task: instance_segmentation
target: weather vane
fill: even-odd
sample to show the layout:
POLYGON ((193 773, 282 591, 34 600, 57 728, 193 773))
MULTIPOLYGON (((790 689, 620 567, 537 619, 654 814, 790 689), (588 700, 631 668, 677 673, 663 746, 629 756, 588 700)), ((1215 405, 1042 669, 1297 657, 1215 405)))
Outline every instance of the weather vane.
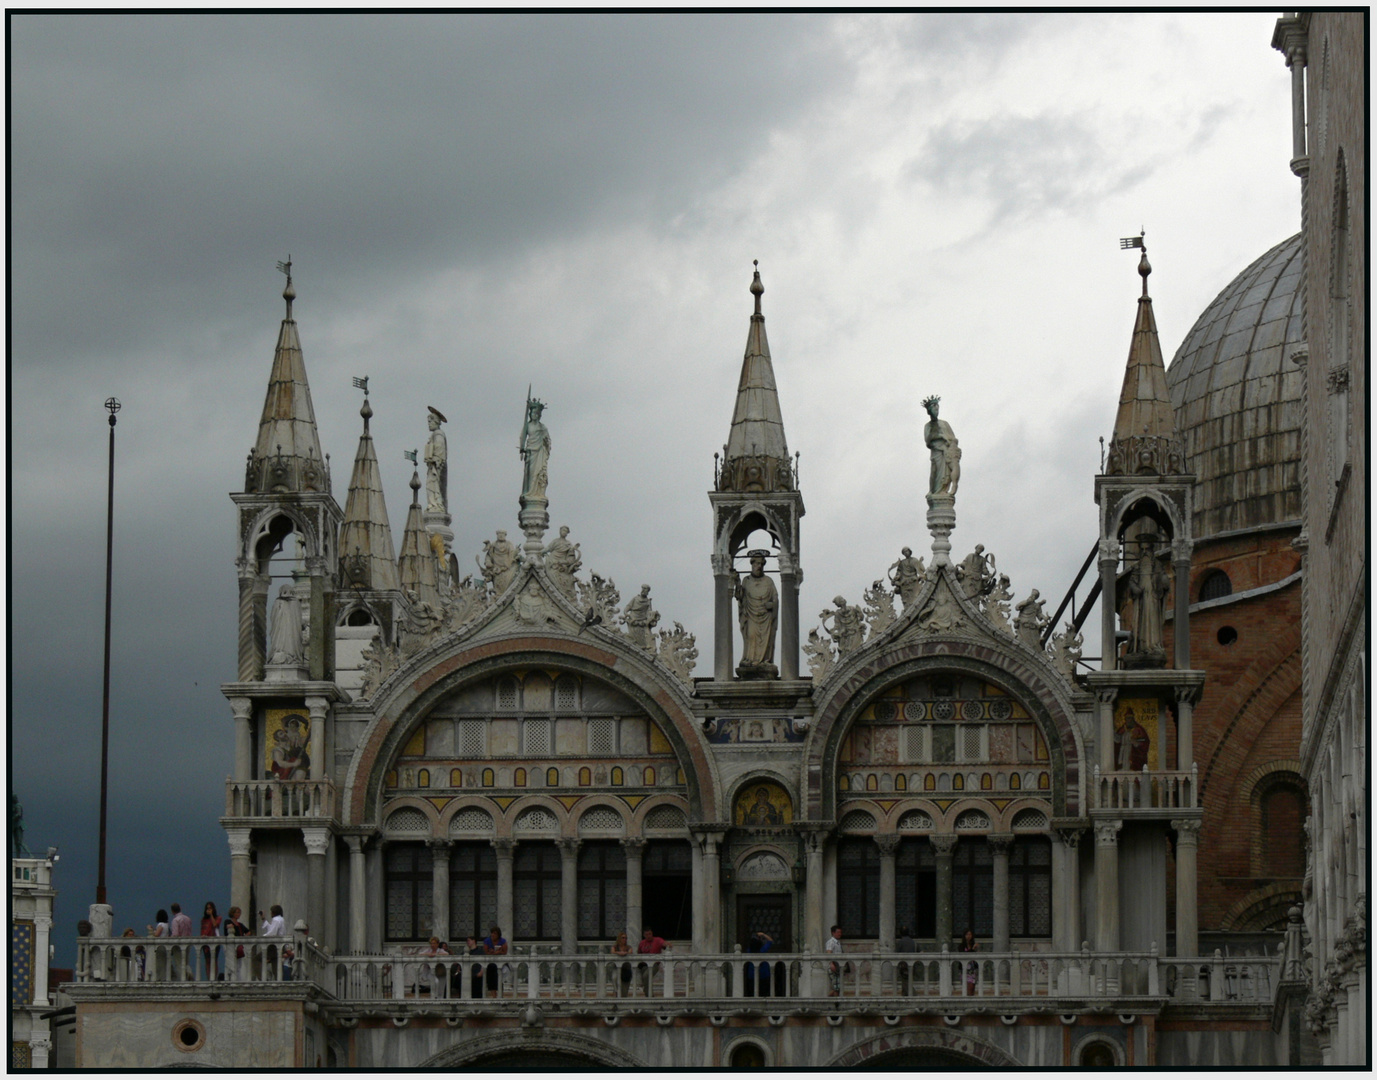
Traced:
POLYGON ((365 376, 366 377, 353 377, 353 384, 354 388, 362 389, 367 397, 368 393, 368 387, 369 377, 365 376))
POLYGON ((291 282, 291 271, 292 263, 290 253, 286 262, 279 261, 276 265, 278 270, 286 275, 289 285, 291 282))
POLYGON ((414 449, 412 450, 404 450, 403 455, 406 460, 410 461, 413 465, 417 465, 418 461, 418 450, 414 449))
POLYGON ((1135 237, 1120 238, 1120 246, 1121 250, 1132 249, 1139 249, 1146 250, 1145 243, 1145 228, 1140 230, 1140 234, 1135 237))

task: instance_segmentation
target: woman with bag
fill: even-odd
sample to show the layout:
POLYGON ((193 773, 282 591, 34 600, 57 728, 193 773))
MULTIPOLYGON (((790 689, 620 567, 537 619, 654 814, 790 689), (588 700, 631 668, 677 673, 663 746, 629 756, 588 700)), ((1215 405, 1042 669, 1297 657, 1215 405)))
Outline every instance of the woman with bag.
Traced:
MULTIPOLYGON (((219 916, 214 902, 208 900, 205 905, 200 930, 201 938, 220 936, 223 919, 219 916)), ((219 949, 214 950, 209 946, 202 946, 202 956, 203 968, 206 978, 213 981, 220 979, 222 975, 219 971, 219 949)))
MULTIPOLYGON (((240 921, 241 909, 234 905, 229 910, 222 924, 222 932, 225 937, 242 937, 249 936, 250 932, 247 926, 240 921)), ((244 955, 244 946, 240 943, 235 946, 233 957, 226 955, 226 965, 231 981, 238 981, 242 972, 242 963, 244 955)))

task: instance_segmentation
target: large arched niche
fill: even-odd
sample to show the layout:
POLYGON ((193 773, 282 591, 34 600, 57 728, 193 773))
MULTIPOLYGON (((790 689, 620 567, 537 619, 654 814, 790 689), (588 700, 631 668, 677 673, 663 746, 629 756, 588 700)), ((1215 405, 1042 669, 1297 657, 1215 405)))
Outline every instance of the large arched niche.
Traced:
POLYGON ((828 1069, 892 1070, 929 1069, 945 1070, 960 1068, 994 1067, 1004 1069, 1020 1068, 1023 1064, 1001 1049, 964 1031, 941 1028, 904 1028, 854 1044, 825 1064, 828 1069))
MULTIPOLYGON (((541 670, 555 675, 566 673, 607 686, 633 703, 656 726, 670 744, 679 767, 684 771, 690 820, 716 820, 716 784, 704 739, 690 713, 682 691, 655 677, 646 664, 634 665, 597 645, 556 639, 525 638, 479 644, 433 662, 404 685, 393 691, 362 737, 347 773, 342 812, 347 824, 378 826, 378 813, 384 801, 387 772, 422 725, 443 702, 473 685, 521 670, 541 670)), ((609 769, 615 756, 608 756, 609 769)))
POLYGON ((490 1070, 643 1068, 646 1064, 621 1048, 600 1040, 563 1029, 552 1031, 541 1029, 524 1028, 476 1036, 444 1050, 419 1064, 418 1069, 461 1068, 482 1071, 490 1070))
POLYGON ((906 644, 886 651, 830 692, 820 706, 806 747, 808 818, 825 821, 834 820, 837 812, 839 759, 843 742, 859 715, 897 685, 926 677, 947 675, 987 683, 1016 702, 1038 728, 1048 748, 1052 810, 1055 816, 1079 815, 1079 769, 1083 754, 1080 735, 1073 721, 1069 705, 1034 666, 1011 654, 973 643, 928 640, 906 644))

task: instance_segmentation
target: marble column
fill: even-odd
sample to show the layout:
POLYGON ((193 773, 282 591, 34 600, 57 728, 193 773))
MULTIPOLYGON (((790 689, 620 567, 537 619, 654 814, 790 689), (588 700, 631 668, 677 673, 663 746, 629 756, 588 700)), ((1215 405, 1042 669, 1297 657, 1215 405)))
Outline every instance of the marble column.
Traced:
POLYGON ((496 854, 497 870, 497 921, 505 936, 510 940, 515 939, 514 910, 513 866, 516 841, 504 838, 490 840, 496 854))
MULTIPOLYGON (((1193 745, 1193 688, 1178 687, 1176 691, 1177 709, 1177 769, 1188 772, 1194 762, 1193 745)), ((1193 796, 1198 805, 1199 793, 1194 791, 1193 796)))
POLYGON ((625 853, 626 869, 626 895, 625 928, 630 942, 639 942, 641 934, 642 910, 643 903, 642 890, 642 867, 646 840, 640 837, 628 837, 620 840, 625 853))
POLYGON ((331 836, 329 828, 302 828, 302 833, 307 853, 308 886, 307 923, 313 934, 319 934, 325 923, 326 856, 331 836))
POLYGON ((711 557, 714 576, 715 617, 714 660, 714 679, 720 682, 730 681, 733 677, 733 636, 736 631, 735 621, 733 617, 734 587, 731 576, 732 558, 726 554, 716 554, 711 557))
POLYGON ((230 896, 231 906, 240 907, 242 921, 251 926, 254 923, 251 892, 252 888, 252 868, 250 860, 250 844, 251 830, 247 828, 227 828, 226 832, 231 854, 231 879, 230 896))
POLYGON ((939 951, 944 945, 951 946, 953 938, 953 909, 952 904, 953 882, 953 860, 957 837, 953 835, 930 835, 929 840, 934 849, 936 869, 936 945, 939 951))
POLYGON ((721 933, 721 884, 719 847, 724 837, 723 832, 707 832, 703 834, 703 883, 704 935, 711 953, 722 949, 721 933))
POLYGON ((780 580, 780 599, 779 622, 780 626, 779 653, 780 678, 785 681, 799 678, 799 588, 803 575, 786 551, 779 554, 780 580))
MULTIPOLYGON (((1101 688, 1096 693, 1098 758, 1100 770, 1104 772, 1113 772, 1116 768, 1114 749, 1114 708, 1118 690, 1111 688, 1101 688)), ((1097 806, 1100 794, 1097 790, 1092 795, 1090 802, 1092 806, 1097 806)))
POLYGON ((344 837, 350 853, 349 863, 350 881, 349 895, 350 901, 349 950, 356 953, 366 952, 367 923, 366 866, 364 847, 367 838, 355 833, 344 837))
POLYGON ((1120 921, 1118 855, 1118 834, 1124 824, 1121 820, 1097 822, 1094 827, 1096 837, 1095 872, 1097 899, 1097 922, 1096 949, 1102 952, 1117 952, 1120 947, 1120 921))
POLYGON ((1173 545, 1173 560, 1175 572, 1175 598, 1173 622, 1174 638, 1174 667, 1179 670, 1190 669, 1190 626, 1189 617, 1190 595, 1191 545, 1188 540, 1178 539, 1173 545))
POLYGON ((1059 829, 1053 843, 1054 860, 1052 884, 1052 905, 1054 950, 1066 952, 1079 950, 1084 939, 1080 925, 1081 900, 1080 891, 1079 841, 1082 830, 1075 828, 1059 829))
POLYGON ((444 942, 450 941, 450 921, 449 912, 450 890, 450 861, 452 850, 452 841, 445 839, 433 839, 428 842, 432 858, 432 920, 430 933, 444 942))
POLYGON ((321 780, 326 773, 325 764, 327 737, 327 720, 328 702, 326 698, 311 696, 305 699, 310 718, 310 731, 308 741, 308 752, 310 759, 309 779, 314 780, 321 780))
POLYGON ((245 782, 254 779, 252 744, 252 730, 253 708, 252 699, 245 697, 233 697, 228 700, 234 716, 235 750, 233 779, 238 782, 245 782))
POLYGON ((993 952, 1006 953, 1010 951, 1010 910, 1009 865, 1010 851, 1015 838, 1012 834, 991 834, 987 838, 993 857, 992 887, 993 891, 993 952))
POLYGON ((258 681, 262 679, 265 659, 267 619, 267 598, 270 581, 266 575, 260 575, 252 565, 240 562, 239 571, 238 679, 242 682, 258 681))
POLYGON ((893 951, 896 937, 896 855, 900 837, 896 835, 877 835, 873 839, 879 850, 879 947, 893 951))
POLYGON ((555 842, 561 856, 561 951, 566 955, 577 954, 578 928, 578 879, 577 872, 580 841, 575 838, 560 838, 555 842))
POLYGON ((364 949, 370 953, 382 952, 387 909, 385 889, 385 859, 386 843, 380 837, 365 847, 364 855, 366 872, 366 909, 375 913, 376 917, 365 925, 364 949))
POLYGON ((810 951, 819 952, 824 949, 828 929, 823 924, 823 889, 824 885, 823 854, 827 831, 817 828, 800 830, 806 853, 805 906, 804 930, 805 944, 810 951))
POLYGON ((710 952, 704 927, 703 880, 703 855, 701 837, 695 833, 690 833, 691 857, 692 920, 693 948, 696 953, 710 952))
POLYGON ((830 931, 830 927, 838 923, 837 888, 837 847, 835 839, 828 839, 822 844, 823 886, 822 917, 820 921, 820 927, 825 937, 830 931))
POLYGON ((1101 538, 1098 564, 1100 575, 1102 601, 1100 605, 1102 614, 1102 652, 1101 671, 1111 671, 1117 668, 1117 614, 1113 600, 1115 595, 1119 558, 1119 542, 1113 538, 1101 538))
POLYGON ((1176 957, 1196 957, 1198 953, 1197 876, 1198 835, 1202 822, 1198 817, 1170 822, 1177 833, 1176 847, 1176 957))

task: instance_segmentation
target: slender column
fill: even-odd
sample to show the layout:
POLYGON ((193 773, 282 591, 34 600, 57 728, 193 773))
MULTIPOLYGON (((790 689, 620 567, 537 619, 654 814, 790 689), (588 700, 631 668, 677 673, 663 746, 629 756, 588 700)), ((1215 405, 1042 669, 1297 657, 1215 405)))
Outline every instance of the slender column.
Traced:
POLYGON ((514 913, 513 866, 516 841, 505 838, 489 841, 496 852, 497 870, 497 921, 510 941, 515 938, 514 913))
POLYGON ((825 935, 829 928, 838 923, 837 890, 837 847, 834 839, 829 839, 823 843, 822 863, 823 867, 823 902, 820 926, 825 935))
POLYGON ((718 951, 721 947, 720 909, 721 899, 720 857, 718 846, 722 841, 724 834, 720 832, 707 832, 703 834, 703 880, 704 934, 710 951, 718 951))
POLYGON ((233 713, 235 735, 234 780, 241 782, 253 780, 252 735, 252 699, 244 697, 231 697, 229 701, 233 713))
POLYGON ((1197 877, 1198 834, 1201 827, 1200 818, 1171 821, 1177 835, 1176 844, 1176 955, 1181 958, 1198 956, 1197 877))
POLYGON ((799 674, 799 621, 798 598, 802 574, 788 553, 782 551, 779 558, 780 570, 780 646, 779 663, 780 677, 784 680, 797 679, 799 674))
POLYGON ((1101 584, 1102 637, 1102 654, 1101 669, 1105 671, 1115 670, 1117 666, 1117 614, 1114 602, 1119 558, 1119 544, 1115 538, 1101 538, 1099 564, 1101 584))
POLYGON ((567 956, 577 953, 578 927, 578 890, 577 865, 580 842, 577 838, 560 838, 555 843, 561 854, 561 949, 567 956))
POLYGON ((704 927, 704 903, 702 843, 700 835, 690 832, 691 853, 692 927, 694 951, 698 953, 710 952, 704 927))
POLYGON ((804 930, 805 944, 810 951, 821 951, 824 947, 827 930, 822 921, 824 873, 823 868, 823 854, 826 835, 826 830, 815 827, 800 830, 806 850, 805 908, 804 930))
POLYGON ((1117 837, 1123 821, 1102 821, 1095 824, 1096 843, 1095 872, 1097 891, 1097 950, 1104 952, 1117 952, 1120 946, 1119 895, 1117 837))
POLYGON ((1175 573, 1174 640, 1174 665, 1177 670, 1190 669, 1190 628, 1189 624, 1191 552, 1191 547, 1188 541, 1180 540, 1173 544, 1173 558, 1175 573))
POLYGON ((349 948, 352 952, 359 953, 366 951, 367 913, 365 843, 367 838, 359 835, 346 835, 345 840, 350 852, 350 915, 349 948))
POLYGON ((238 679, 242 682, 257 681, 262 679, 265 644, 264 629, 268 581, 266 577, 261 577, 252 566, 241 561, 239 573, 238 679))
POLYGON ((327 603, 325 591, 325 581, 328 575, 324 571, 324 560, 318 556, 310 556, 305 560, 310 576, 309 611, 309 641, 307 645, 307 663, 310 680, 323 681, 329 677, 327 642, 332 639, 334 629, 331 621, 327 619, 327 603))
POLYGON ((428 842, 432 857, 432 915, 431 934, 446 942, 450 940, 449 885, 450 860, 452 851, 452 842, 445 839, 433 839, 428 842))
POLYGON ((374 953, 381 951, 383 934, 386 923, 387 904, 384 889, 385 874, 384 874, 386 842, 379 837, 375 842, 365 847, 366 887, 366 908, 377 916, 365 925, 364 942, 366 951, 374 953))
POLYGON ((952 902, 953 880, 953 860, 957 837, 953 835, 930 835, 929 840, 935 850, 936 876, 936 941, 938 949, 951 944, 953 936, 953 911, 952 902))
POLYGON ((328 702, 324 697, 306 697, 305 702, 309 713, 311 726, 308 741, 308 753, 310 760, 309 779, 320 780, 325 776, 325 749, 327 742, 326 733, 328 702))
POLYGON ((307 921, 314 934, 320 934, 325 924, 326 853, 330 842, 330 832, 328 828, 313 828, 301 829, 307 852, 308 886, 307 921))
POLYGON ((1306 126, 1305 73, 1307 58, 1306 48, 1300 44, 1292 44, 1286 51, 1287 65, 1291 72, 1292 96, 1293 157, 1298 160, 1308 155, 1306 126))
POLYGON ((253 925, 253 915, 251 895, 252 871, 250 860, 250 844, 251 830, 247 828, 227 828, 226 832, 231 854, 231 888, 230 893, 231 905, 241 908, 242 918, 246 924, 253 925))
POLYGON ((733 642, 734 624, 732 609, 734 598, 734 588, 731 576, 731 559, 729 555, 722 554, 712 556, 715 591, 714 677, 718 682, 730 681, 733 676, 733 642))
MULTIPOLYGON (((1102 772, 1115 772, 1116 765, 1114 753, 1114 707, 1118 691, 1112 688, 1099 689, 1096 696, 1098 716, 1097 735, 1099 764, 1102 772)), ((1091 806, 1098 805, 1099 792, 1095 792, 1091 800, 1091 806)))
POLYGON ((1006 954, 1010 949, 1010 924, 1009 863, 1010 850, 1015 838, 1012 834, 992 834, 987 837, 993 856, 993 951, 1006 954))
POLYGON ((881 835, 873 837, 879 851, 879 947, 893 950, 896 936, 896 854, 900 839, 898 835, 881 835))
MULTIPOLYGON (((1193 751, 1193 691, 1187 687, 1178 687, 1176 691, 1177 707, 1177 769, 1188 772, 1195 761, 1193 751)), ((1200 793, 1194 792, 1193 799, 1198 803, 1200 793)))
POLYGON ((626 909, 625 918, 628 941, 639 942, 641 935, 642 909, 642 875, 643 855, 647 840, 640 837, 629 837, 621 840, 626 862, 626 909))
POLYGON ((1054 947, 1059 951, 1069 952, 1079 950, 1083 939, 1080 924, 1081 901, 1078 845, 1082 830, 1075 828, 1058 829, 1057 839, 1054 843, 1054 850, 1061 862, 1060 868, 1054 867, 1053 886, 1053 921, 1054 947))

